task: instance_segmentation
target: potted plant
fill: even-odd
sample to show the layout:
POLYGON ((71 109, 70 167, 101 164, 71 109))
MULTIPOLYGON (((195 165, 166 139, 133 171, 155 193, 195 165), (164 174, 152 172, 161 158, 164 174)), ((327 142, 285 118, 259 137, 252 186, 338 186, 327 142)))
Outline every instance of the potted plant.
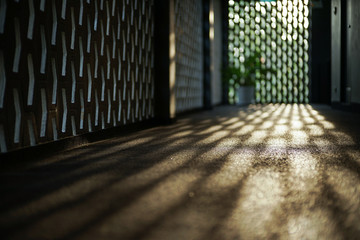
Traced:
POLYGON ((255 52, 248 57, 247 56, 242 64, 243 66, 242 70, 240 67, 229 66, 224 70, 223 74, 223 78, 226 84, 233 85, 235 89, 235 94, 233 94, 233 102, 239 105, 245 105, 255 103, 255 87, 256 79, 260 78, 265 79, 267 72, 273 73, 276 71, 271 68, 266 67, 265 63, 265 59, 261 56, 260 52, 255 52))

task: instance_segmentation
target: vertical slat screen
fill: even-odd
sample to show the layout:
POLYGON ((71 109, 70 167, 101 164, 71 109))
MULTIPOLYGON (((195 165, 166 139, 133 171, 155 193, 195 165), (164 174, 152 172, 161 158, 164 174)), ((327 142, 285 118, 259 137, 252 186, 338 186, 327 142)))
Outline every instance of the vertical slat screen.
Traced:
MULTIPOLYGON (((234 0, 230 0, 229 2, 229 65, 237 67, 245 71, 244 60, 257 50, 261 53, 261 59, 266 67, 273 70, 262 76, 256 75, 256 83, 255 90, 256 102, 261 103, 307 103, 309 100, 309 9, 309 0, 283 0, 263 2, 256 1, 234 0)), ((236 87, 230 79, 230 85, 229 98, 232 102, 236 87)))
POLYGON ((201 108, 203 105, 203 49, 202 26, 202 1, 180 0, 175 0, 175 26, 176 60, 176 82, 175 86, 176 106, 176 111, 177 113, 192 109, 201 108))

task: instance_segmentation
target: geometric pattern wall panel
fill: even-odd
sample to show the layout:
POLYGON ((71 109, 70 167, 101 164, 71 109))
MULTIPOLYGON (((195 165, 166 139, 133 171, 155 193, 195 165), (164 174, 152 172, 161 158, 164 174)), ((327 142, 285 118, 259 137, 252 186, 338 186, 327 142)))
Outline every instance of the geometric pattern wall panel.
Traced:
POLYGON ((56 140, 76 135, 141 121, 154 117, 154 43, 153 39, 154 27, 153 0, 78 0, 74 1, 58 0, 30 0, 26 1, 12 0, 0 0, 0 151, 5 152, 16 149, 56 140))
MULTIPOLYGON (((267 74, 256 74, 256 84, 255 89, 256 102, 261 103, 308 103, 309 99, 309 0, 287 0, 268 2, 262 2, 238 0, 229 0, 229 45, 229 65, 240 68, 240 71, 245 71, 244 61, 255 52, 260 53, 263 65, 272 70, 267 72, 267 74)), ((230 99, 232 99, 236 86, 230 84, 230 99)))
POLYGON ((176 109, 177 113, 196 108, 199 108, 203 106, 203 53, 202 10, 202 1, 180 0, 175 0, 175 33, 176 67, 176 80, 175 87, 176 109))

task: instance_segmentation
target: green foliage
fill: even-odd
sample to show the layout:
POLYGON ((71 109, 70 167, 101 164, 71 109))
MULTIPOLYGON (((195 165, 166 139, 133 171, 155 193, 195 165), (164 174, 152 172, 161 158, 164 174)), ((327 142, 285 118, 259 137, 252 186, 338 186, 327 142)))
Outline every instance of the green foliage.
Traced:
POLYGON ((272 73, 276 73, 275 69, 270 68, 266 67, 265 60, 261 55, 259 51, 255 51, 255 52, 245 59, 242 65, 244 66, 243 71, 241 68, 233 66, 229 66, 223 70, 223 81, 232 85, 247 86, 255 86, 256 78, 266 79, 265 75, 269 72, 272 73))

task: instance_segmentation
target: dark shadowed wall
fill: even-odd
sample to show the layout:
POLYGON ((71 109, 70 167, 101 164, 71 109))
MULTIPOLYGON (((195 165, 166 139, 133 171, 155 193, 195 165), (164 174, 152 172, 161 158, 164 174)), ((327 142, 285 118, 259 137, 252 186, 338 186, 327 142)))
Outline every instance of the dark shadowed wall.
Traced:
POLYGON ((331 7, 331 2, 327 0, 323 0, 322 3, 322 7, 318 8, 313 8, 312 13, 312 29, 311 64, 312 68, 311 77, 311 102, 318 103, 322 103, 331 104, 331 13, 330 15, 331 7))
POLYGON ((332 0, 331 9, 331 23, 332 29, 331 36, 332 42, 331 46, 332 72, 332 88, 331 92, 332 94, 331 99, 333 103, 341 102, 350 104, 360 104, 360 69, 359 65, 360 59, 360 1, 354 0, 346 0, 342 1, 338 0, 332 0))

